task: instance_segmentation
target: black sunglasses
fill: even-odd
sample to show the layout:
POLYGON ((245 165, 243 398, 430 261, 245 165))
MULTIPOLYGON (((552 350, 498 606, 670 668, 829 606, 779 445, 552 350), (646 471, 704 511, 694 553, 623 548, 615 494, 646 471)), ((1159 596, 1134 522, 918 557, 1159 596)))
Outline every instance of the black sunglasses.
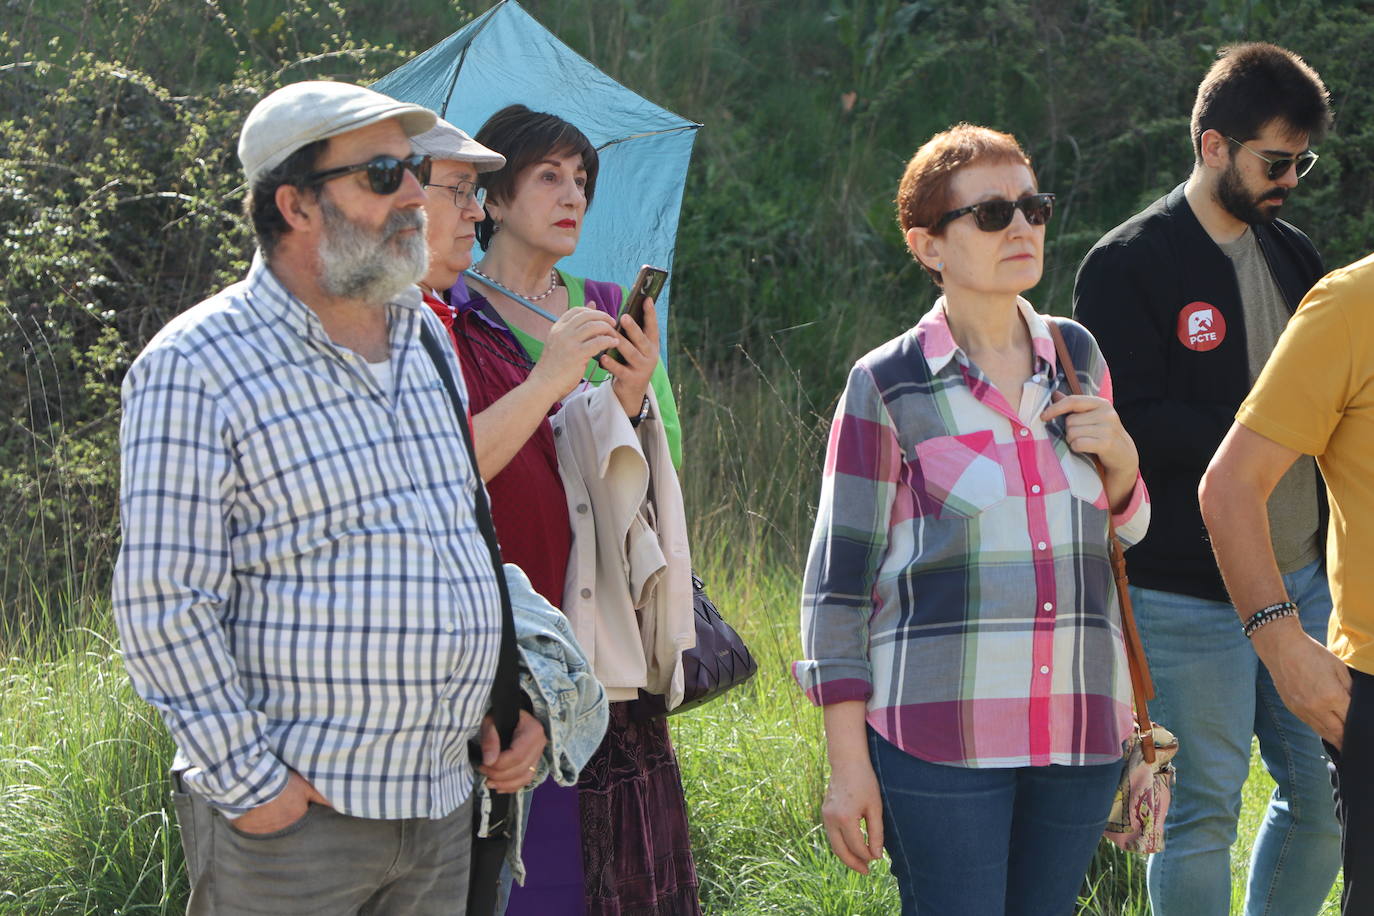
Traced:
POLYGON ((1285 175, 1289 169, 1296 164, 1298 178, 1304 177, 1311 169, 1319 157, 1315 152, 1308 150, 1291 157, 1271 158, 1251 148, 1245 143, 1227 135, 1226 139, 1269 164, 1266 173, 1268 180, 1275 181, 1285 175))
POLYGON ((388 195, 396 192, 402 183, 405 170, 411 172, 423 186, 430 178, 432 162, 429 156, 416 154, 402 159, 387 155, 376 157, 367 162, 315 172, 305 178, 305 186, 315 186, 341 176, 361 171, 366 171, 371 190, 378 195, 388 195))
POLYGON ((1003 200, 990 200, 949 211, 939 218, 932 230, 937 231, 952 221, 966 214, 973 213, 976 226, 979 230, 990 232, 1004 230, 1011 222, 1017 209, 1021 210, 1030 226, 1046 225, 1053 213, 1054 193, 1040 193, 1023 197, 1015 201, 1003 200))

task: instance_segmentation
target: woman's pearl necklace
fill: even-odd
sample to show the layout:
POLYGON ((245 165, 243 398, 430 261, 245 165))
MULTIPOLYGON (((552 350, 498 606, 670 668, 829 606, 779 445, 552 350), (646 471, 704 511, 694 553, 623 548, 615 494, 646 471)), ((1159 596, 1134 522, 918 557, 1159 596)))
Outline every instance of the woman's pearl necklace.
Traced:
MULTIPOLYGON (((550 296, 558 286, 558 275, 557 270, 553 269, 550 276, 551 282, 549 288, 544 292, 538 295, 524 296, 529 302, 538 302, 550 296)), ((470 268, 473 273, 487 281, 503 292, 514 292, 500 282, 480 271, 476 266, 470 268)))

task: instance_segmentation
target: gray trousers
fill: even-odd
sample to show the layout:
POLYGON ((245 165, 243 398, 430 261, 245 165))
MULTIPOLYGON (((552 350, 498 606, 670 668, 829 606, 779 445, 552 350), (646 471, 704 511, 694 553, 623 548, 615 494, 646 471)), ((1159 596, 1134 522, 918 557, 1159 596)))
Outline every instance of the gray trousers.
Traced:
POLYGON ((191 885, 187 916, 236 916, 261 913, 276 916, 431 916, 462 916, 466 908, 472 825, 472 796, 446 818, 386 820, 352 817, 312 803, 302 819, 278 832, 252 836, 235 829, 228 819, 195 794, 182 792, 178 784, 173 792, 191 885))

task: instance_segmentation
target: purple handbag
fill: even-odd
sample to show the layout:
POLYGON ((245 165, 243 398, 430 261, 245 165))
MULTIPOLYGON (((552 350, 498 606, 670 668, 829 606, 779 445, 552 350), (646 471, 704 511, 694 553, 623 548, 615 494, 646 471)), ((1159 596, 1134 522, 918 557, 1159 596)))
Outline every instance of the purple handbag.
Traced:
POLYGON ((697 707, 748 681, 757 672, 758 664, 739 634, 723 619, 704 589, 702 581, 694 572, 692 576, 696 644, 683 652, 684 694, 682 702, 671 710, 666 709, 666 697, 640 690, 638 699, 632 701, 632 713, 640 721, 657 716, 674 715, 697 707))

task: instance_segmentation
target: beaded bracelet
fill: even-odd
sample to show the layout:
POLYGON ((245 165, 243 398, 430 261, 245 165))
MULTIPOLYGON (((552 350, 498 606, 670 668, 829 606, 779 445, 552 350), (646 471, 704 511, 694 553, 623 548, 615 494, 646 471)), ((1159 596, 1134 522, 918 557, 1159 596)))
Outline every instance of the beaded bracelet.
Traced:
POLYGON ((648 395, 645 393, 641 406, 640 412, 635 416, 629 417, 629 422, 632 427, 636 428, 648 417, 650 410, 650 401, 648 395))
POLYGON ((1256 630, 1275 619, 1297 615, 1298 611, 1297 605, 1291 601, 1285 601, 1267 606, 1257 611, 1248 618, 1243 625, 1243 633, 1247 638, 1251 638, 1256 630))

